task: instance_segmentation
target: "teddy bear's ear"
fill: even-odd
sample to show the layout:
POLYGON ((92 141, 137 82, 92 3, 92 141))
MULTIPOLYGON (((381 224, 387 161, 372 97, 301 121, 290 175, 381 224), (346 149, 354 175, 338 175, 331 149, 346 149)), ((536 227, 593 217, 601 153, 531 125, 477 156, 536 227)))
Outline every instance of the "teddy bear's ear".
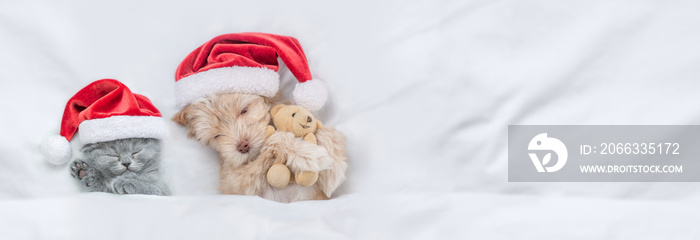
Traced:
POLYGON ((320 120, 316 119, 317 127, 317 129, 321 129, 323 126, 322 122, 320 120))
POLYGON ((276 115, 281 108, 285 106, 284 104, 280 104, 275 106, 270 110, 270 114, 273 116, 276 115))
POLYGON ((182 125, 186 125, 187 123, 187 111, 189 106, 177 113, 172 117, 172 120, 182 125))

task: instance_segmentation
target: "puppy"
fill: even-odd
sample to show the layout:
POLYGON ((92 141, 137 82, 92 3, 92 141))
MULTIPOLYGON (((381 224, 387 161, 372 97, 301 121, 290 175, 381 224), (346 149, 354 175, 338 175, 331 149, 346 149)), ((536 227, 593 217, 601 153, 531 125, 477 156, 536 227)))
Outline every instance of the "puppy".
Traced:
POLYGON ((271 106, 270 100, 257 95, 241 93, 221 93, 197 100, 172 117, 174 121, 186 126, 189 136, 214 149, 219 153, 221 163, 219 191, 226 194, 257 195, 267 199, 283 202, 287 202, 316 199, 317 200, 328 199, 336 188, 344 181, 347 165, 345 161, 345 138, 341 133, 331 127, 317 133, 318 145, 314 145, 295 138, 291 133, 277 132, 267 137, 264 130, 270 122, 269 110, 271 106), (287 165, 291 171, 319 171, 318 183, 310 187, 304 187, 294 184, 282 189, 275 189, 266 182, 266 172, 277 158, 288 158, 287 165))

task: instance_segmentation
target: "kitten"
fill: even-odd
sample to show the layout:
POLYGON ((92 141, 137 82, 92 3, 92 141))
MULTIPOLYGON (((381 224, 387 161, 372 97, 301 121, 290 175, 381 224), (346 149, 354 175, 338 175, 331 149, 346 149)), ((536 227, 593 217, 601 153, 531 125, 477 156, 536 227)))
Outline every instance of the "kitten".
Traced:
POLYGON ((170 191, 160 178, 160 141, 152 138, 128 138, 85 145, 82 150, 84 159, 77 159, 70 164, 72 176, 78 180, 82 189, 88 192, 101 192, 125 194, 169 195, 170 191))

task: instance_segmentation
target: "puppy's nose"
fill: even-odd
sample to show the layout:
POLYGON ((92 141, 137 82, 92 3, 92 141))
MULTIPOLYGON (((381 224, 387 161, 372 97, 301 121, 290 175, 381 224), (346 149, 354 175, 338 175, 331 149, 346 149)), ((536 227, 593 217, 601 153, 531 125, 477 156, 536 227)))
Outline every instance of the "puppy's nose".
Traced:
POLYGON ((307 123, 311 122, 312 120, 310 116, 307 116, 307 123))
POLYGON ((249 144, 247 140, 242 140, 244 141, 239 142, 237 146, 237 151, 244 154, 249 152, 250 148, 249 144))

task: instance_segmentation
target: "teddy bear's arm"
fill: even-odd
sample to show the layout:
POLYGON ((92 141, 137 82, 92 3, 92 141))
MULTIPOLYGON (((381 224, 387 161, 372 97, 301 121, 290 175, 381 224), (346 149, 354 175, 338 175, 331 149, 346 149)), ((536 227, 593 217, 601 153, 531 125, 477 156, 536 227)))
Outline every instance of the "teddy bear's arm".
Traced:
POLYGON ((308 134, 304 136, 303 140, 314 144, 317 144, 317 140, 316 136, 312 133, 308 133, 308 134))
POLYGON ((275 128, 273 127, 275 126, 269 125, 268 125, 265 130, 266 138, 266 139, 270 137, 270 136, 276 132, 275 128))

